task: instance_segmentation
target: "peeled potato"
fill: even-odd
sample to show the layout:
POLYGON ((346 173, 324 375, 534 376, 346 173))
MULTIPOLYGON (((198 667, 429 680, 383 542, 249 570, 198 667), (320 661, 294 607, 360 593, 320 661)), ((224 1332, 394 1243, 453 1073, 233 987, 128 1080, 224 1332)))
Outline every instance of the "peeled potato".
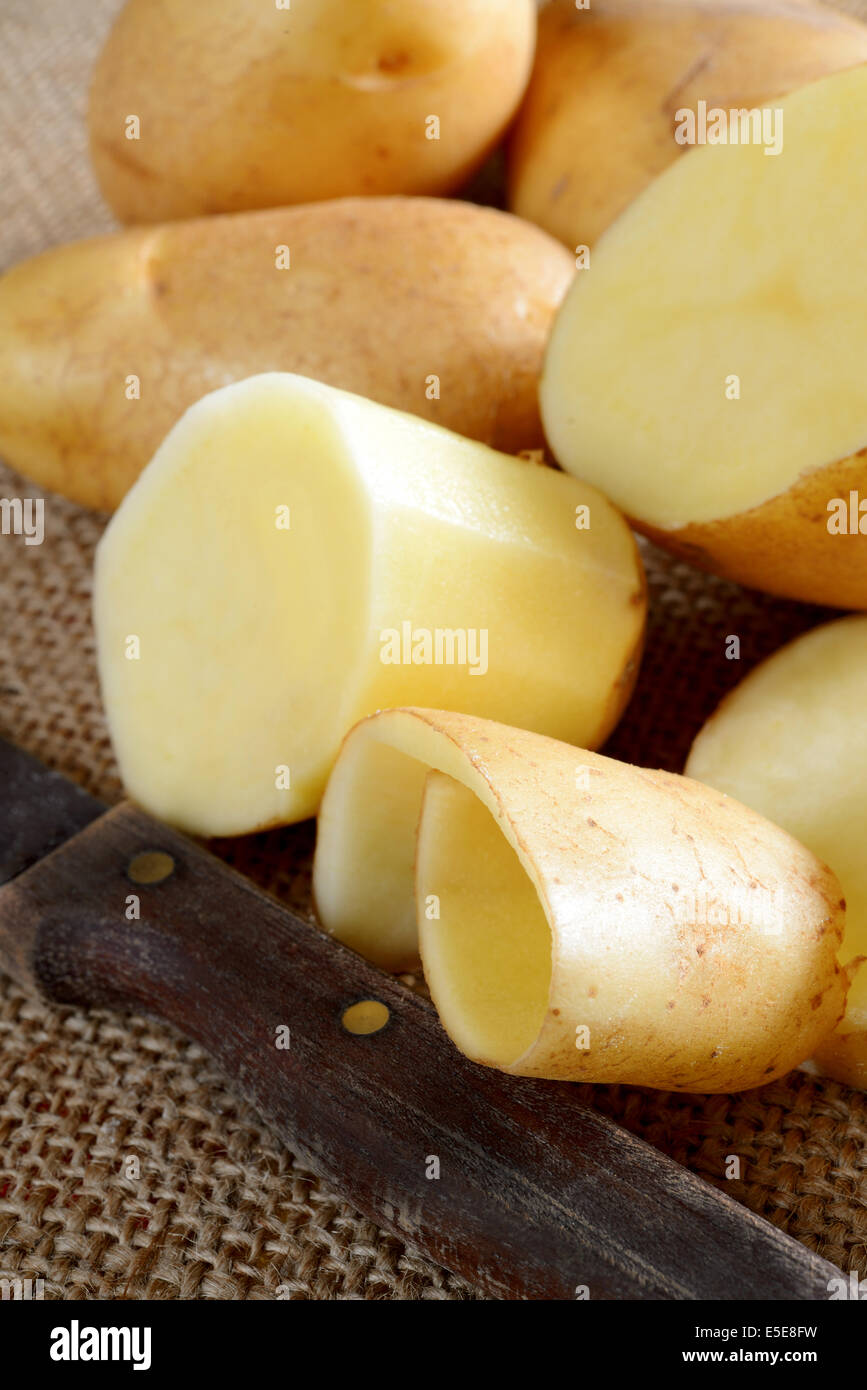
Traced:
POLYGON ((464 181, 494 145, 520 101, 532 64, 536 21, 533 0, 301 0, 278 4, 269 0, 127 0, 97 63, 90 98, 89 125, 93 163, 105 198, 122 221, 149 222, 327 199, 349 194, 446 193, 464 181))
POLYGON ((552 450, 565 469, 604 489, 642 532, 700 566, 771 593, 832 605, 867 607, 867 570, 857 494, 867 495, 867 264, 865 150, 867 123, 867 65, 804 88, 781 104, 786 142, 779 157, 766 157, 758 145, 706 145, 665 172, 623 215, 595 250, 590 269, 579 273, 555 321, 540 387, 543 422, 552 450))
POLYGON ((250 375, 277 369, 298 372, 416 414, 511 453, 543 444, 536 389, 548 330, 574 269, 566 252, 549 237, 506 214, 443 199, 346 199, 334 203, 208 219, 98 238, 59 248, 17 266, 0 279, 0 456, 34 480, 91 507, 114 509, 182 412, 207 392, 250 375))
MULTIPOLYGON (((867 726, 863 715, 867 685, 867 617, 852 616, 818 627, 787 645, 749 674, 724 701, 693 742, 686 773, 744 801, 785 828, 831 866, 839 877, 847 904, 843 959, 867 956, 867 726)), ((815 1053, 816 1062, 825 1075, 867 1089, 867 968, 856 972, 842 1025, 815 1053)))
POLYGON ((650 182, 689 148, 675 141, 676 113, 704 101, 708 108, 752 108, 834 72, 867 61, 867 27, 827 5, 794 0, 595 0, 589 8, 577 9, 574 0, 552 0, 542 9, 532 78, 511 141, 509 164, 510 205, 515 212, 543 227, 572 247, 591 245, 650 182))
POLYGON ((358 718, 380 707, 415 700, 506 718, 582 743, 601 743, 623 710, 635 676, 645 617, 644 577, 632 533, 604 496, 554 470, 508 457, 431 425, 300 376, 268 373, 204 397, 173 429, 112 520, 97 550, 94 605, 103 700, 123 779, 131 796, 152 813, 191 831, 211 835, 241 833, 313 815, 342 737, 358 718))
POLYGON ((815 1050, 844 1012, 846 977, 835 961, 843 930, 840 887, 830 870, 787 834, 745 807, 686 778, 635 768, 540 736, 466 715, 421 709, 385 710, 362 722, 346 738, 320 809, 313 890, 321 920, 331 933, 388 969, 406 968, 420 949, 428 985, 444 1026, 458 1047, 473 1060, 517 1074, 593 1082, 626 1082, 676 1090, 717 1092, 754 1087, 786 1072, 815 1050))

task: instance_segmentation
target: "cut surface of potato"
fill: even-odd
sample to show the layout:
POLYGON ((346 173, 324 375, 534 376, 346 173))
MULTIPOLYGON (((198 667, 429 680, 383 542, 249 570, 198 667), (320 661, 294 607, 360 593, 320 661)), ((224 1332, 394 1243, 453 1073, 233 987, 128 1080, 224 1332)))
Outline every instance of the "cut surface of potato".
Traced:
MULTIPOLYGON (((867 685, 867 617, 852 616, 821 626, 790 643, 750 673, 723 702, 696 738, 687 765, 688 775, 733 795, 788 830, 833 868, 840 881, 847 904, 843 961, 867 956, 867 721, 863 715, 867 685)), ((867 968, 857 970, 849 994, 846 1017, 837 1032, 819 1049, 816 1060, 823 1072, 867 1089, 867 968)))
POLYGON ((662 544, 721 574, 783 595, 843 606, 867 606, 867 567, 862 536, 836 533, 833 500, 867 488, 867 240, 865 236, 864 132, 867 127, 867 65, 804 88, 781 103, 785 148, 770 159, 758 145, 709 145, 691 152, 657 180, 613 226, 595 251, 591 268, 579 274, 555 321, 541 384, 542 419, 555 456, 565 468, 606 491, 637 525, 662 544))
POLYGON ((432 997, 449 1036, 473 1060, 518 1074, 598 1082, 627 1082, 678 1090, 723 1091, 757 1086, 804 1060, 842 1017, 847 980, 835 959, 842 935, 841 890, 832 873, 790 836, 745 807, 686 778, 637 768, 528 732, 461 714, 425 709, 382 710, 354 727, 345 740, 322 801, 314 866, 314 895, 321 922, 332 934, 387 969, 409 969, 420 951, 432 997))
POLYGON ((306 378, 268 373, 204 397, 175 427, 112 519, 98 550, 94 602, 102 692, 121 773, 131 795, 155 815, 199 834, 235 834, 313 815, 343 735, 358 717, 411 698, 514 720, 576 742, 598 744, 608 735, 632 690, 643 633, 646 591, 634 538, 622 518, 601 495, 557 471, 500 454, 439 428, 306 378), (576 509, 589 507, 589 530, 576 529, 576 509))
POLYGON ((532 77, 511 137, 509 156, 510 205, 515 212, 545 228, 572 249, 595 244, 601 234, 655 178, 690 148, 675 139, 682 111, 752 109, 821 78, 867 60, 867 27, 830 5, 802 0, 597 0, 580 10, 572 0, 548 0, 540 14, 537 51, 532 77))
POLYGON ((114 509, 182 412, 209 391, 255 374, 279 370, 306 375, 416 415, 512 454, 544 443, 536 392, 552 316, 572 277, 572 260, 551 237, 509 215, 451 200, 396 198, 358 198, 139 229, 59 247, 13 268, 0 278, 0 455, 26 476, 89 507, 114 509))
POLYGON ((517 106, 529 76, 535 41, 536 18, 533 0, 295 0, 158 0, 127 0, 98 59, 90 96, 89 124, 92 161, 105 198, 121 220, 147 222, 334 198, 346 194, 443 193, 458 188, 494 145, 517 106))

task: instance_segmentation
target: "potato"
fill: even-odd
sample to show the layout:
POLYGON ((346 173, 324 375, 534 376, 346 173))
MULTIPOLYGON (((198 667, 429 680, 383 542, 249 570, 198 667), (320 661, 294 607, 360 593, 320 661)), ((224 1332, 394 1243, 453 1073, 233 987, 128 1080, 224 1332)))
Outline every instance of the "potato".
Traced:
POLYGON ((244 377, 275 369, 299 372, 411 412, 510 453, 542 446, 536 389, 548 330, 574 268, 559 244, 510 215, 442 199, 353 199, 286 210, 232 215, 99 238, 54 250, 18 266, 0 279, 0 455, 33 480, 94 508, 114 508, 182 412, 208 391, 244 377))
POLYGON ((126 222, 151 222, 329 199, 345 194, 450 193, 467 179, 497 141, 516 108, 528 80, 534 48, 536 20, 533 0, 296 0, 279 8, 272 0, 128 0, 96 65, 90 100, 89 123, 92 158, 104 196, 117 215, 126 222))
POLYGON ((543 421, 552 449, 563 467, 601 488, 650 537, 701 567, 775 594, 842 607, 867 607, 867 565, 864 554, 867 513, 867 397, 863 368, 867 357, 867 190, 864 137, 867 121, 867 65, 806 87, 781 103, 785 146, 779 157, 767 157, 757 145, 706 145, 668 169, 619 219, 593 253, 591 269, 579 273, 554 323, 540 389, 543 421))
MULTIPOLYGON (((867 681, 867 618, 858 614, 820 626, 785 646, 745 677, 696 737, 687 766, 688 774, 742 800, 787 829, 834 869, 840 880, 847 904, 843 959, 867 956, 867 725, 863 714, 867 681)), ((814 1054, 822 1072, 851 1085, 867 1088, 867 968, 856 972, 843 1024, 814 1054)))
POLYGON ((572 248, 592 244, 649 183, 689 148, 676 142, 676 113, 703 100, 708 108, 752 108, 834 72, 867 60, 867 28, 827 5, 798 0, 595 0, 589 9, 578 10, 572 0, 552 0, 540 16, 537 54, 530 85, 514 130, 509 153, 509 204, 519 215, 539 224, 572 248))
POLYGON ((199 834, 237 834, 313 815, 342 737, 358 718, 380 707, 419 700, 512 720, 582 743, 603 741, 631 693, 643 633, 646 592, 634 538, 622 518, 599 493, 550 468, 507 457, 437 427, 302 377, 271 373, 223 388, 193 406, 170 434, 114 516, 97 550, 94 603, 101 689, 120 770, 130 795, 154 815, 199 834))
POLYGON ((710 1092, 750 1088, 781 1075, 811 1053, 842 1016, 847 980, 835 961, 842 934, 841 890, 832 873, 791 837, 752 811, 684 777, 636 768, 527 732, 465 715, 417 709, 385 710, 362 722, 346 738, 320 809, 313 890, 320 919, 330 932, 387 968, 406 967, 420 948, 427 982, 445 1028, 459 1048, 475 1061, 521 1075, 710 1092))

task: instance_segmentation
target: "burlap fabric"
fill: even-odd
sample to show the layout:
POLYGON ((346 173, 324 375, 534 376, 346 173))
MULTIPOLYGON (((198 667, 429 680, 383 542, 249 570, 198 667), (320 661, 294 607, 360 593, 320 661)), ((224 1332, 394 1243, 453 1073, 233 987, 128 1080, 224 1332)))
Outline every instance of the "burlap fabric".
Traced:
MULTIPOLYGON (((166 1027, 109 1013, 44 1009, 0 976, 0 1273, 44 1278, 46 1298, 272 1298, 409 1298, 472 1299, 478 1293, 376 1228, 297 1163, 288 1147, 264 1129, 202 1051, 166 1027), (141 1178, 125 1178, 122 1159, 138 1156, 141 1178)), ((591 1103, 846 1270, 867 1277, 867 1096, 797 1073, 760 1091, 732 1097, 676 1096, 620 1087, 581 1089, 591 1103), (724 1180, 726 1156, 741 1159, 741 1180, 724 1180)), ((104 520, 57 498, 49 500, 45 544, 29 547, 12 537, 0 541, 0 732, 109 801, 121 795, 96 686, 89 608, 91 560, 104 520)), ((88 70, 118 0, 0 0, 0 266, 55 243, 111 227, 89 173, 82 126, 88 70)), ((607 751, 632 761, 679 770, 696 729, 723 693, 761 657, 825 615, 799 605, 771 601, 700 575, 645 547, 652 597, 648 648, 634 701, 607 751), (727 635, 741 637, 741 661, 725 659, 727 635)), ((223 856, 309 915, 310 826, 215 845, 223 856)), ((39 494, 0 464, 0 497, 39 494)), ((867 13, 867 0, 850 0, 849 7, 867 13)))

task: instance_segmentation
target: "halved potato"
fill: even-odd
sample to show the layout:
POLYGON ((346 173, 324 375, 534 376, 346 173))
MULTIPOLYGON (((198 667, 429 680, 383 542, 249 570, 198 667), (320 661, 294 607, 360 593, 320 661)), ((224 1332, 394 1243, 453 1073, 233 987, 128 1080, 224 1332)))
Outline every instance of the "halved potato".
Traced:
POLYGON ((867 27, 828 4, 797 0, 596 0, 580 9, 573 0, 547 0, 540 13, 537 51, 531 80, 513 131, 509 152, 510 207, 574 248, 592 244, 652 180, 689 149, 677 141, 678 112, 687 109, 752 109, 830 74, 867 60, 867 27))
POLYGON ((600 743, 613 727, 632 689, 643 635, 646 590, 634 538, 622 518, 599 493, 547 467, 508 457, 445 430, 303 377, 269 373, 214 392, 192 407, 171 432, 112 520, 97 553, 94 604, 103 699, 122 775, 131 795, 154 814, 202 835, 240 833, 313 815, 343 734, 358 718, 378 708, 412 699, 514 720, 580 743, 600 743))
POLYGON ((859 497, 867 497, 867 262, 865 161, 867 121, 867 65, 811 85, 782 102, 784 150, 771 158, 757 145, 706 145, 668 169, 621 217, 596 248, 590 270, 579 273, 554 323, 540 389, 544 427, 556 457, 567 470, 604 489, 644 533, 695 563, 733 579, 780 595, 847 607, 867 607, 867 541, 860 532, 859 497))
POLYGON ((827 1036, 843 1012, 846 978, 835 961, 842 934, 841 890, 832 873, 787 834, 745 807, 686 778, 635 768, 535 734, 469 716, 424 709, 384 710, 356 726, 345 740, 322 802, 314 867, 314 894, 320 918, 328 931, 386 968, 407 968, 420 951, 428 984, 444 1025, 459 1048, 476 1061, 518 1074, 598 1082, 627 1082, 685 1091, 727 1091, 760 1085, 801 1062, 827 1036))
MULTIPOLYGON (((687 774, 744 801, 785 828, 831 866, 839 877, 847 904, 843 959, 867 957, 867 728, 864 712, 867 683, 867 618, 858 615, 820 626, 790 643, 750 673, 724 701, 696 738, 687 763, 687 774)), ((825 1075, 867 1089, 867 968, 856 972, 843 1024, 816 1052, 815 1061, 825 1075)))

